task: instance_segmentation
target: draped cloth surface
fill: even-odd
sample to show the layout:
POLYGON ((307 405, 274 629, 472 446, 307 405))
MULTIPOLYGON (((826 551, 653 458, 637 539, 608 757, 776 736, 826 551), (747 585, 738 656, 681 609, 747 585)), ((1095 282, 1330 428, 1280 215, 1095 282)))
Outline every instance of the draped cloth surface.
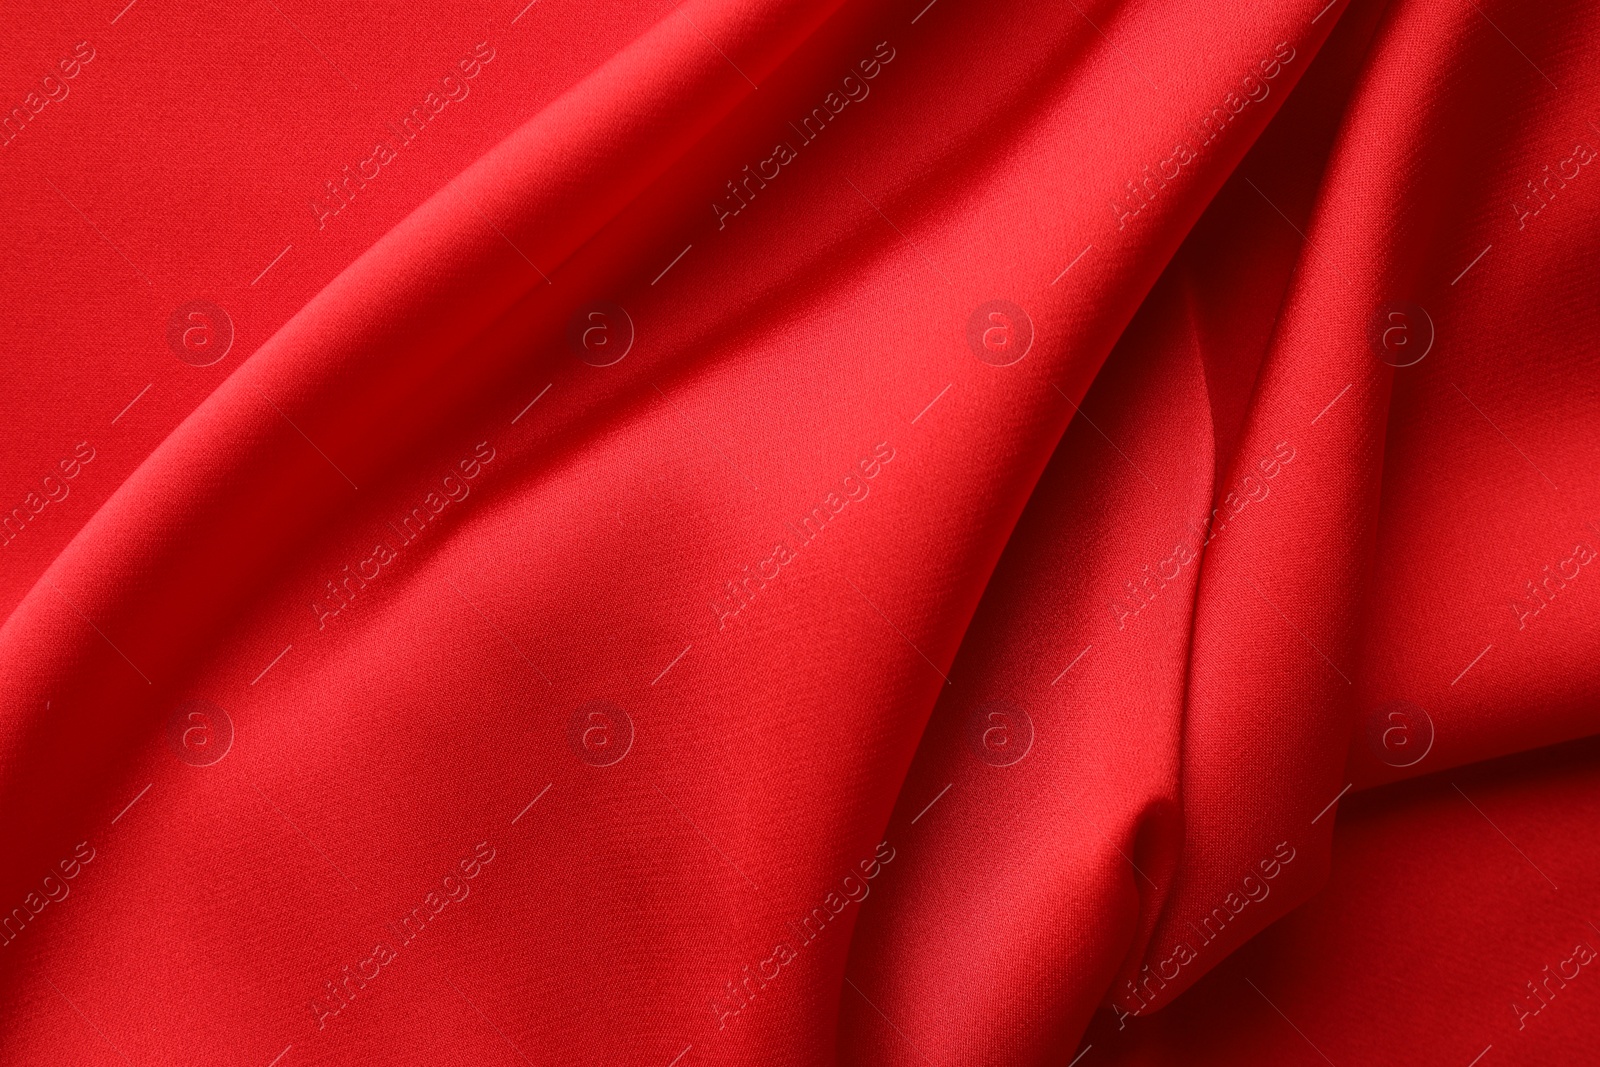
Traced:
POLYGON ((11 12, 0 46, 6 374, 0 596, 0 1064, 437 1064, 1581 1064, 1600 1038, 1597 697, 1600 693, 1600 153, 1600 7, 1491 0, 1167 0, 721 0, 361 5, 72 2, 11 12))

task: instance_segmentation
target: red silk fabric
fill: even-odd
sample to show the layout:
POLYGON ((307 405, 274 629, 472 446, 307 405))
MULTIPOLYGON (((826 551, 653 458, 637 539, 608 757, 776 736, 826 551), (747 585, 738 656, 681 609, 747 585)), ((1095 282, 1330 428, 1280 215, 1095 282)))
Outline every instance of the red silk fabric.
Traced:
POLYGON ((331 9, 293 0, 218 6, 118 0, 15 11, 0 50, 7 315, 0 663, 0 1064, 436 1064, 1583 1064, 1600 1038, 1597 697, 1600 693, 1600 392, 1597 388, 1600 8, 1578 2, 1309 0, 1279 3, 704 0, 603 5, 548 0, 331 9))

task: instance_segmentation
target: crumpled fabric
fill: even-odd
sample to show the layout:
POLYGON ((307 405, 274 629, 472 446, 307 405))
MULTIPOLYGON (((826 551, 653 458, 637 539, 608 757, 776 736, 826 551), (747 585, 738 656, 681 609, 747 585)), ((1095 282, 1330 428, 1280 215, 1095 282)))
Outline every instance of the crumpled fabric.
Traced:
POLYGON ((1596 700, 1600 687, 1600 434, 1595 8, 1575 3, 1312 0, 1244 9, 1198 3, 716 0, 630 5, 168 8, 143 0, 118 11, 35 7, 3 45, 9 306, 0 701, 0 1063, 712 1063, 719 1064, 1586 1063, 1600 1031, 1587 976, 1600 944, 1596 700))

